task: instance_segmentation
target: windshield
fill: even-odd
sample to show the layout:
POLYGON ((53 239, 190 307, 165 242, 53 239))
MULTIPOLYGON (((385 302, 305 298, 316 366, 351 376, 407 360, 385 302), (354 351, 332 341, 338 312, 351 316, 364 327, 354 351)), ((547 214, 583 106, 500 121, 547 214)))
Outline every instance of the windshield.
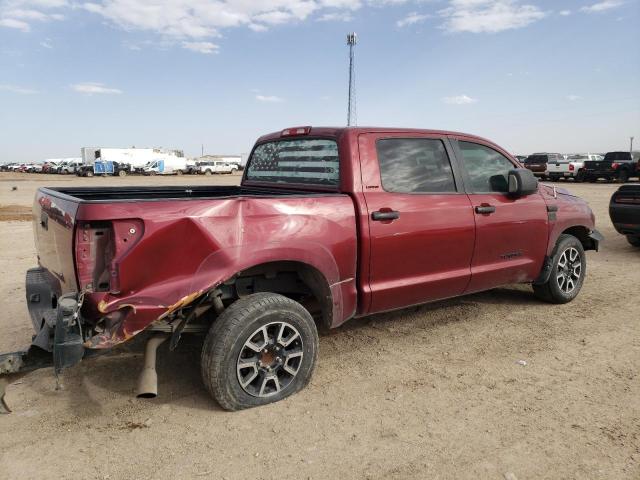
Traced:
POLYGON ((608 161, 623 160, 631 160, 631 154, 628 152, 610 152, 605 155, 604 159, 608 161))
POLYGON ((335 140, 305 138, 305 139, 271 141, 257 146, 249 160, 246 175, 246 180, 264 181, 282 183, 300 183, 333 186, 339 185, 339 161, 337 144, 335 140))
POLYGON ((530 164, 543 163, 547 163, 547 155, 531 155, 525 159, 525 163, 530 164))
POLYGON ((589 157, 586 155, 570 155, 568 159, 572 161, 583 160, 587 160, 589 157))

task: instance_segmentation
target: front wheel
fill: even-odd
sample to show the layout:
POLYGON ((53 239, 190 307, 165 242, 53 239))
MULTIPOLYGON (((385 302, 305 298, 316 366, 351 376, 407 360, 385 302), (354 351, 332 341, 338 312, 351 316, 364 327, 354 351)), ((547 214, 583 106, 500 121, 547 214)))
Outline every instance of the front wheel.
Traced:
POLYGON ((632 235, 627 235, 627 240, 629 243, 631 245, 635 247, 640 247, 640 235, 636 236, 632 235))
POLYGON ((571 235, 562 234, 558 240, 552 260, 551 272, 547 281, 543 284, 534 284, 533 287, 534 292, 537 297, 547 302, 559 304, 570 302, 577 296, 583 284, 586 272, 586 258, 583 246, 577 238, 571 235))
POLYGON ((268 293, 256 293, 240 299, 227 308, 214 322, 204 342, 201 360, 201 373, 206 388, 225 410, 238 410, 263 405, 281 400, 299 391, 307 385, 312 375, 318 355, 318 336, 316 326, 309 312, 297 302, 278 294, 268 293))
POLYGON ((128 173, 124 170, 119 170, 118 175, 118 176, 123 177, 125 177, 127 174, 128 173))
POLYGON ((212 174, 211 170, 205 170, 204 174, 207 176, 211 176, 212 174))

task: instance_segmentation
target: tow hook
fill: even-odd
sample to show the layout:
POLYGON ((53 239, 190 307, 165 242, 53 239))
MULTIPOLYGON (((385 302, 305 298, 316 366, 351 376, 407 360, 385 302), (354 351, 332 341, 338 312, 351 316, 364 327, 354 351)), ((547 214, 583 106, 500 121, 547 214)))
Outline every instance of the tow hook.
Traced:
POLYGON ((5 400, 6 387, 32 371, 53 366, 56 376, 64 369, 76 364, 84 357, 80 312, 83 296, 74 293, 61 296, 58 301, 56 321, 52 342, 52 353, 32 344, 27 350, 0 354, 0 414, 6 414, 11 412, 5 400))

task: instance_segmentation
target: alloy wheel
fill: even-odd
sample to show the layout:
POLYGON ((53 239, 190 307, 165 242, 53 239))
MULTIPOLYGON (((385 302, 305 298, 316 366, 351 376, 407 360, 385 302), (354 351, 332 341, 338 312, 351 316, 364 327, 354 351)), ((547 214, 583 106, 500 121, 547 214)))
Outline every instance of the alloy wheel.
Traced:
POLYGON ((561 291, 565 294, 570 294, 577 287, 582 274, 582 260, 579 252, 575 247, 570 247, 563 252, 560 257, 557 265, 556 280, 561 291))

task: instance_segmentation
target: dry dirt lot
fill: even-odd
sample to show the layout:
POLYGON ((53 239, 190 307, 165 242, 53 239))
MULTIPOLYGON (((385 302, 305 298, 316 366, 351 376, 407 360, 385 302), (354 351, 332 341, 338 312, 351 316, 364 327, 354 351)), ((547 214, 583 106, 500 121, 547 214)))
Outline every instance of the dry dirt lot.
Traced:
MULTIPOLYGON (((516 286, 354 321, 321 337, 319 365, 308 389, 275 405, 234 413, 223 412, 206 393, 200 381, 196 357, 185 348, 177 355, 161 349, 159 362, 160 396, 153 400, 134 399, 135 380, 141 364, 141 349, 134 345, 77 366, 63 374, 64 389, 57 392, 51 370, 38 371, 9 388, 7 398, 15 413, 0 418, 0 479, 78 479, 252 478, 493 479, 640 479, 640 253, 613 231, 606 210, 614 185, 582 184, 568 186, 591 203, 606 241, 600 253, 590 252, 587 280, 578 299, 567 306, 549 306, 535 301, 528 286, 516 286)), ((4 300, 0 321, 0 352, 27 345, 32 331, 24 303, 23 274, 35 261, 31 224, 25 220, 36 188, 41 185, 164 183, 235 183, 239 177, 124 178, 101 179, 2 173, 0 177, 0 294, 4 300)))

